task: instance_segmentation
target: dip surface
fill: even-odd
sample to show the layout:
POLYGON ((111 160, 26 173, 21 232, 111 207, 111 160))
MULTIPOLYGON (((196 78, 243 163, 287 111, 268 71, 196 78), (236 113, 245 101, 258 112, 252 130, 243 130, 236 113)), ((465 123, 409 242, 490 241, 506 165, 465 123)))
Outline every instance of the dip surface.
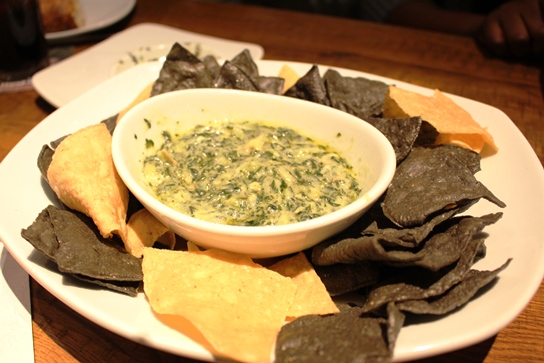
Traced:
POLYGON ((143 170, 145 178, 159 200, 174 209, 199 219, 222 224, 248 226, 283 225, 311 219, 330 213, 347 205, 357 199, 361 191, 351 166, 337 153, 329 147, 319 143, 289 128, 256 122, 215 121, 205 125, 200 125, 174 138, 165 133, 165 141, 156 154, 149 157, 144 161, 143 170))

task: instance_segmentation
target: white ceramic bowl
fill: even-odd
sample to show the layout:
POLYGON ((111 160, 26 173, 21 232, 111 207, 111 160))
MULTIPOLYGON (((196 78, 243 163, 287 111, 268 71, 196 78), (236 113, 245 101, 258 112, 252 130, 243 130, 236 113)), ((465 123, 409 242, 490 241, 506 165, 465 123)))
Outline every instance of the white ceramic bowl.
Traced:
POLYGON ((306 249, 343 230, 357 220, 385 191, 394 175, 396 163, 393 148, 383 134, 367 123, 347 113, 314 103, 287 97, 254 92, 219 89, 195 89, 172 92, 153 97, 137 105, 124 115, 115 129, 112 148, 114 163, 121 177, 129 189, 151 213, 177 234, 205 248, 217 248, 249 255, 253 257, 269 257, 283 255, 306 249), (217 120, 236 120, 246 120, 280 123, 335 148, 356 169, 362 192, 357 200, 339 210, 314 219, 291 224, 274 226, 235 226, 218 224, 197 219, 173 210, 156 199, 142 177, 143 161, 150 151, 145 146, 147 140, 153 140, 156 146, 164 142, 162 131, 169 131, 171 135, 190 129, 195 125, 217 120), (144 120, 150 120, 151 128, 144 120))

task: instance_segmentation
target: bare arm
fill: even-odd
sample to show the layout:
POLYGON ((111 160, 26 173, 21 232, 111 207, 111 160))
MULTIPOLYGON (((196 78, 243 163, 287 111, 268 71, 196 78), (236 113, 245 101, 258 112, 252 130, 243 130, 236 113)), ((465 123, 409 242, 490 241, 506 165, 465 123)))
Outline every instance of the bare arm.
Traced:
POLYGON ((518 57, 533 56, 544 57, 544 0, 513 0, 506 3, 487 16, 462 12, 456 12, 442 9, 428 2, 409 1, 401 5, 390 13, 386 21, 395 24, 455 34, 472 36, 491 52, 500 56, 514 56, 518 57))
POLYGON ((535 55, 540 57, 544 57, 544 0, 515 0, 506 3, 486 17, 482 25, 476 35, 477 39, 495 54, 503 56, 511 55, 521 57, 535 55))

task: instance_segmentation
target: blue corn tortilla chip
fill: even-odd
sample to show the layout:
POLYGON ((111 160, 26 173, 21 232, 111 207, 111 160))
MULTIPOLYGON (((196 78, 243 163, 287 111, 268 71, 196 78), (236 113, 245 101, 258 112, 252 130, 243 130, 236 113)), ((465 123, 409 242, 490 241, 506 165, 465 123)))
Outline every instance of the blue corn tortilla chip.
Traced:
POLYGON ((495 213, 479 217, 475 217, 463 216, 444 223, 447 227, 450 223, 451 225, 446 231, 434 234, 425 243, 424 247, 420 250, 422 253, 422 258, 416 261, 414 265, 433 271, 437 271, 453 263, 459 259, 465 251, 466 245, 486 227, 495 223, 502 217, 502 213, 495 213))
MULTIPOLYGON (((263 76, 259 74, 259 70, 257 65, 252 58, 250 52, 246 49, 245 49, 228 62, 233 65, 250 79, 255 87, 255 91, 280 95, 283 89, 284 79, 282 78, 271 76, 263 76)), ((252 89, 239 88, 238 89, 250 90, 252 89)), ((229 87, 221 87, 225 89, 229 87)))
POLYGON ((212 79, 216 79, 218 77, 221 66, 218 61, 216 57, 212 55, 206 55, 202 60, 206 68, 210 74, 212 78, 212 79))
POLYGON ((208 56, 201 60, 177 42, 170 49, 159 75, 152 87, 151 96, 178 90, 200 88, 218 88, 233 89, 280 94, 283 88, 284 80, 280 78, 260 76, 258 68, 249 51, 245 49, 231 59, 220 65, 215 57, 208 56))
POLYGON ((328 69, 323 76, 323 80, 332 107, 349 113, 363 119, 374 116, 380 116, 383 112, 384 105, 389 86, 385 83, 381 81, 373 80, 362 77, 348 77, 342 76, 336 69, 328 69))
POLYGON ((250 52, 246 49, 244 49, 230 60, 230 63, 239 69, 248 77, 253 80, 257 79, 259 76, 259 70, 257 65, 252 58, 250 52))
POLYGON ((118 292, 123 293, 132 297, 136 297, 138 294, 140 286, 140 282, 128 281, 119 281, 103 280, 90 278, 86 276, 75 274, 68 274, 71 276, 80 281, 82 281, 96 287, 102 287, 118 292))
POLYGON ((474 177, 472 161, 475 153, 467 149, 449 146, 440 146, 427 148, 420 147, 414 148, 403 162, 398 167, 390 186, 387 191, 382 206, 384 214, 395 224, 402 227, 410 227, 423 224, 430 218, 449 209, 469 204, 479 199, 484 198, 500 207, 505 207, 504 203, 474 177))
POLYGON ((464 208, 455 208, 438 215, 423 225, 410 228, 396 228, 392 227, 379 229, 377 222, 374 222, 361 232, 362 235, 366 237, 374 237, 379 239, 381 244, 385 247, 393 248, 397 247, 414 248, 418 246, 434 229, 439 224, 449 219, 460 212, 464 211, 464 208))
POLYGON ((347 264, 339 263, 327 266, 320 266, 314 265, 314 269, 326 288, 328 293, 332 296, 336 296, 359 290, 365 287, 377 285, 381 278, 381 265, 371 261, 364 261, 359 263, 347 264))
POLYGON ((404 315, 392 304, 387 307, 386 316, 365 315, 359 307, 342 306, 338 314, 324 316, 310 315, 299 318, 285 325, 281 330, 276 341, 275 356, 275 363, 285 363, 290 362, 309 363, 364 362, 391 361, 397 336, 404 322, 404 315))
POLYGON ((313 247, 311 257, 312 262, 319 266, 326 266, 338 263, 347 264, 365 261, 380 261, 384 263, 403 265, 414 265, 424 258, 428 248, 417 249, 421 242, 428 237, 437 225, 447 220, 460 211, 460 209, 453 209, 435 217, 430 221, 421 226, 411 228, 399 229, 390 228, 378 229, 374 223, 364 230, 359 237, 350 237, 338 240, 329 239, 313 247))
POLYGON ((258 88, 252 79, 243 71, 231 62, 226 61, 221 68, 218 77, 215 81, 213 85, 215 88, 234 89, 251 91, 258 92, 258 88))
POLYGON ((461 217, 443 222, 445 230, 435 232, 429 235, 427 240, 422 243, 422 247, 417 246, 410 248, 401 245, 393 246, 382 242, 380 233, 356 238, 349 238, 336 242, 327 241, 319 244, 312 249, 311 259, 314 264, 324 266, 340 263, 346 264, 367 261, 375 261, 394 266, 418 266, 435 271, 447 266, 459 259, 467 243, 486 226, 494 223, 503 216, 500 212, 479 218, 475 217, 461 217))
POLYGON ((282 93, 285 80, 283 78, 275 77, 259 76, 255 81, 260 92, 279 95, 282 93))
POLYGON ((151 96, 178 90, 196 88, 209 88, 213 87, 213 81, 212 74, 208 69, 204 63, 185 48, 178 43, 175 43, 170 50, 162 67, 159 76, 152 86, 151 96))
POLYGON ((306 100, 328 106, 330 106, 330 101, 327 94, 324 82, 320 74, 319 68, 317 65, 313 65, 307 73, 298 79, 296 83, 283 94, 286 96, 306 100))
POLYGON ((47 181, 47 171, 52 161, 53 153, 54 155, 54 150, 51 146, 47 145, 43 145, 41 150, 38 156, 37 164, 41 174, 43 178, 47 181))
POLYGON ((319 266, 329 266, 338 263, 355 263, 363 261, 369 261, 394 263, 393 262, 408 264, 413 263, 422 258, 422 254, 418 254, 408 250, 388 250, 381 244, 379 239, 374 236, 368 237, 348 238, 336 243, 331 243, 331 241, 322 242, 313 248, 311 258, 313 263, 319 266))
POLYGON ((372 125, 385 135, 392 145, 395 153, 397 164, 404 160, 411 150, 414 144, 419 137, 422 121, 420 117, 389 119, 374 117, 365 117, 364 120, 372 125))
POLYGON ((215 81, 214 88, 234 89, 275 94, 280 95, 283 88, 284 81, 282 78, 274 77, 266 77, 257 75, 251 76, 247 74, 240 68, 230 61, 226 61, 220 69, 219 74, 215 81))
POLYGON ((429 299, 411 300, 398 303, 399 310, 415 314, 444 315, 462 306, 472 299, 480 290, 495 280, 500 272, 504 270, 512 260, 508 259, 503 265, 494 270, 488 271, 470 270, 462 281, 460 282, 443 295, 429 299))
POLYGON ((65 273, 77 276, 91 282, 96 280, 100 285, 110 284, 114 285, 118 282, 125 287, 129 283, 136 288, 143 277, 141 266, 141 260, 125 252, 122 246, 122 242, 103 238, 99 233, 91 219, 80 213, 61 209, 49 204, 29 227, 21 231, 21 236, 50 259, 57 264, 59 271, 65 273))
POLYGON ((372 311, 392 302, 396 303, 409 300, 420 300, 443 294, 453 286, 463 280, 470 269, 477 255, 481 245, 485 242, 482 238, 471 241, 463 251, 459 259, 451 268, 438 272, 431 272, 420 269, 422 268, 402 269, 398 269, 394 275, 387 280, 382 281, 374 288, 370 291, 362 309, 366 312, 372 311))

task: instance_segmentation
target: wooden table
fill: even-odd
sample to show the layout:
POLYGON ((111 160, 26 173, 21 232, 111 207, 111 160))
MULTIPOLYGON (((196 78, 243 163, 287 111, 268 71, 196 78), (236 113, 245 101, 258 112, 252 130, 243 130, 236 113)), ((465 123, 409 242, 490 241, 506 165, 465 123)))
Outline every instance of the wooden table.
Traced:
MULTIPOLYGON (((544 76, 542 62, 513 62, 485 57, 471 39, 351 20, 231 4, 174 0, 139 0, 133 14, 119 25, 104 30, 108 31, 144 22, 159 23, 192 31, 235 40, 257 43, 264 47, 266 59, 286 60, 324 64, 364 71, 459 95, 485 103, 501 109, 512 119, 527 138, 542 162, 544 161, 544 105, 543 92, 544 76)), ((33 330, 36 362, 194 362, 188 359, 173 356, 138 344, 113 334, 80 316, 51 295, 31 279, 33 330)), ((544 361, 544 284, 533 300, 516 320, 497 335, 477 345, 441 356, 423 360, 429 362, 531 362, 544 361)), ((0 95, 0 159, 1 161, 23 136, 54 110, 34 91, 0 95)), ((77 44, 76 52, 93 44, 77 44)))

